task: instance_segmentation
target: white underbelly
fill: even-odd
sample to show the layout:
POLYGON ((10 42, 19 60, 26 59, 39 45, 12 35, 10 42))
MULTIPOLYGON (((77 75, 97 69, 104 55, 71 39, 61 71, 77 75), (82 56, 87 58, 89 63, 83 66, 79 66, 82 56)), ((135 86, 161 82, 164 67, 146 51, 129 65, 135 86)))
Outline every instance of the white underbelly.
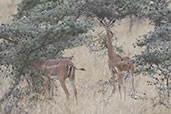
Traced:
POLYGON ((52 74, 51 79, 57 79, 59 77, 57 75, 53 75, 52 74))

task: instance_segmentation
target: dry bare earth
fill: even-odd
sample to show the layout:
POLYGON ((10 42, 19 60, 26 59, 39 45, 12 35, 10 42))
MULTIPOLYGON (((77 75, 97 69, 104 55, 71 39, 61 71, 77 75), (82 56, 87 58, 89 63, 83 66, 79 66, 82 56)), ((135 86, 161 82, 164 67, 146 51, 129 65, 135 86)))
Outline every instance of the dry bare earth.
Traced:
MULTIPOLYGON (((55 101, 44 102, 40 100, 38 104, 34 105, 30 104, 28 99, 32 97, 26 98, 18 105, 22 106, 27 111, 31 114, 170 114, 171 110, 168 109, 161 105, 158 105, 155 107, 152 106, 157 102, 158 98, 155 88, 152 86, 147 86, 146 80, 152 80, 147 76, 136 76, 135 83, 136 90, 139 92, 137 100, 133 100, 130 96, 131 92, 131 82, 129 79, 126 84, 127 88, 127 97, 126 101, 122 99, 120 99, 119 94, 117 89, 116 94, 110 97, 112 90, 112 86, 109 84, 104 84, 100 85, 99 80, 107 81, 111 78, 110 73, 108 69, 107 60, 107 55, 102 55, 102 52, 95 53, 93 52, 89 52, 85 46, 80 46, 82 47, 78 47, 71 49, 65 50, 65 56, 69 56, 74 55, 74 59, 73 60, 74 64, 78 67, 83 67, 88 71, 84 72, 78 71, 76 73, 76 85, 78 89, 78 105, 79 106, 75 105, 73 92, 70 86, 70 82, 67 79, 67 86, 71 94, 69 104, 66 103, 65 95, 63 91, 58 82, 56 82, 58 89, 55 90, 55 101), (143 93, 147 93, 144 96, 143 93)), ((132 43, 134 43, 138 37, 146 33, 154 28, 154 27, 148 24, 148 21, 141 21, 135 20, 131 31, 129 31, 129 23, 130 23, 129 19, 125 19, 116 23, 112 31, 114 32, 119 39, 117 43, 119 45, 123 45, 124 50, 126 51, 127 55, 133 56, 135 54, 140 53, 141 49, 133 48, 132 43)), ((4 22, 8 22, 8 19, 12 19, 9 16, 16 12, 16 5, 21 0, 14 0, 14 5, 10 5, 12 0, 0 0, 0 23, 4 22)), ((13 79, 2 79, 2 74, 0 74, 0 99, 4 95, 5 91, 7 91, 9 86, 13 79)), ((23 82, 19 87, 19 88, 27 86, 24 79, 23 82)), ((12 113, 17 114, 19 113, 17 109, 14 109, 12 113)), ((94 34, 102 30, 102 28, 97 28, 94 34)), ((3 113, 3 110, 0 113, 3 113)), ((42 96, 39 97, 42 98, 42 96)), ((3 109, 3 106, 1 108, 3 109)))

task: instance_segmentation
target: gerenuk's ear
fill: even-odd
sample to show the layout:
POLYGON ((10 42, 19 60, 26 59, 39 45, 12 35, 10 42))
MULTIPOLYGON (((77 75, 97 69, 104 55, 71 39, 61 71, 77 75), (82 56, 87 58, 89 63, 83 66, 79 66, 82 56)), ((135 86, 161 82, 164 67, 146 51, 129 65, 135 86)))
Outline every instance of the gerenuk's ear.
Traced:
POLYGON ((110 26, 113 26, 114 22, 115 24, 116 19, 114 19, 110 22, 110 26))
POLYGON ((99 22, 105 27, 106 27, 106 23, 102 20, 100 18, 99 22))

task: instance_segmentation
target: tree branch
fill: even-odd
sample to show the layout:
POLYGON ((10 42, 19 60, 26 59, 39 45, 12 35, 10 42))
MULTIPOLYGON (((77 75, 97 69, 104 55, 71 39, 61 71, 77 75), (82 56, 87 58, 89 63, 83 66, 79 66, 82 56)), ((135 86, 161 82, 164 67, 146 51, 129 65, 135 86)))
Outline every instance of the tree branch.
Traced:
POLYGON ((8 40, 6 41, 16 44, 19 42, 9 39, 9 38, 4 36, 0 36, 1 38, 0 39, 1 39, 8 40))

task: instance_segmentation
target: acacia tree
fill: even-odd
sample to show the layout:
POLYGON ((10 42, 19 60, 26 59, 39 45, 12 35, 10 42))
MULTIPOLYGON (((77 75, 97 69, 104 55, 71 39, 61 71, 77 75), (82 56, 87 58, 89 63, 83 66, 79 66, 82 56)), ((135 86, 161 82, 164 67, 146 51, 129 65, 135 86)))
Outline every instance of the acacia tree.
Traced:
MULTIPOLYGON (((79 34, 88 32, 89 24, 82 19, 79 18, 81 15, 79 10, 81 6, 79 7, 74 4, 72 0, 65 3, 61 1, 51 0, 23 0, 21 4, 20 4, 18 8, 18 13, 14 16, 14 20, 9 23, 0 25, 0 36, 1 40, 0 45, 0 63, 1 67, 6 67, 5 71, 6 70, 12 69, 11 75, 14 80, 14 82, 11 86, 9 90, 3 97, 1 100, 1 105, 5 100, 9 101, 9 97, 17 99, 14 103, 8 102, 9 106, 6 107, 7 110, 6 113, 11 113, 12 107, 16 106, 21 98, 22 92, 20 89, 17 89, 17 85, 19 85, 21 81, 21 76, 23 76, 31 87, 31 91, 40 92, 41 88, 39 89, 41 83, 42 77, 36 76, 32 67, 32 63, 38 60, 42 57, 51 58, 55 58, 61 56, 61 52, 65 49, 80 45, 82 44, 82 38, 79 34)), ((1 69, 2 72, 5 69, 1 69)))
POLYGON ((145 16, 150 19, 155 26, 155 29, 146 34, 147 35, 142 36, 142 39, 137 41, 137 46, 145 48, 141 55, 137 55, 136 57, 138 62, 137 63, 139 66, 139 71, 144 71, 149 74, 154 80, 154 82, 147 82, 153 84, 154 84, 158 90, 159 96, 159 103, 162 104, 166 105, 164 104, 164 100, 168 97, 170 97, 171 85, 170 81, 171 79, 171 17, 170 12, 171 14, 171 10, 169 7, 170 3, 168 1, 162 0, 159 0, 155 1, 151 1, 151 4, 146 7, 147 14, 146 12, 145 16))

